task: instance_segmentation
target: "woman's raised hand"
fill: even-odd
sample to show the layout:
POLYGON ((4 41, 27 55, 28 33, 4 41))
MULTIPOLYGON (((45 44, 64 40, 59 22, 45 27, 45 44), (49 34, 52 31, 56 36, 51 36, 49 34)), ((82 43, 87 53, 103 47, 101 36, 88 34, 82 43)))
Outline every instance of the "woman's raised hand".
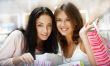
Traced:
POLYGON ((94 28, 94 25, 90 23, 85 23, 81 30, 80 30, 79 34, 82 39, 83 39, 84 36, 88 34, 86 33, 90 31, 94 28))

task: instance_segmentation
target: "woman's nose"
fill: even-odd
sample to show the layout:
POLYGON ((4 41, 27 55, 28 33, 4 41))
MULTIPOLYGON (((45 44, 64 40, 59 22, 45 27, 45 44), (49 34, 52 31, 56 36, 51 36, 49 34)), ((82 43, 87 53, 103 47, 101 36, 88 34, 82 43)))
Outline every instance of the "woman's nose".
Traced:
POLYGON ((64 19, 61 23, 61 26, 65 26, 66 23, 64 19))
POLYGON ((44 33, 47 33, 48 31, 47 27, 44 27, 43 30, 44 33))

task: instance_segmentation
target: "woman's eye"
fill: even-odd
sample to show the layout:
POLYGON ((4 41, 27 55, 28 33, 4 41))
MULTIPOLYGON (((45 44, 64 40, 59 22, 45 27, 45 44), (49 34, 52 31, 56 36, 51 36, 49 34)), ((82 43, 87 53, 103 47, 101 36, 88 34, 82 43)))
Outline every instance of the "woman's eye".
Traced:
POLYGON ((36 26, 41 27, 44 26, 40 24, 36 26))
POLYGON ((60 19, 56 19, 56 21, 62 21, 60 19))
POLYGON ((49 23, 48 27, 52 27, 51 23, 50 25, 49 23))
POLYGON ((70 21, 69 17, 67 20, 66 18, 66 21, 70 21))

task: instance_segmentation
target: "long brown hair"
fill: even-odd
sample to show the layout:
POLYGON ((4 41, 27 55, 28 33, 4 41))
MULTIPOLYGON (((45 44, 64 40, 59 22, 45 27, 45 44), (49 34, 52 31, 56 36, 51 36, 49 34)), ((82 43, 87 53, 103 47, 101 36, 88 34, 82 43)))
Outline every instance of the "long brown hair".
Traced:
MULTIPOLYGON (((80 37, 79 36, 79 32, 80 30, 83 26, 83 21, 80 13, 77 7, 71 3, 69 2, 67 3, 66 3, 62 5, 60 6, 62 7, 57 8, 54 13, 54 14, 57 18, 57 15, 62 11, 64 11, 69 18, 70 18, 73 29, 74 29, 72 39, 75 43, 76 44, 78 44, 80 42, 78 41, 80 37)), ((65 37, 63 36, 58 32, 58 40, 60 43, 62 48, 66 48, 67 46, 67 42, 65 37)))

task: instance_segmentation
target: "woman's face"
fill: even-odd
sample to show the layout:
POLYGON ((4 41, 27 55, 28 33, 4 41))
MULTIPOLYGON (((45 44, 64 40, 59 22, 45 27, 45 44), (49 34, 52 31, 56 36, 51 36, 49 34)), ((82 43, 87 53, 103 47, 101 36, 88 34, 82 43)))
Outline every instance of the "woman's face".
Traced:
POLYGON ((72 27, 71 22, 69 17, 68 19, 68 17, 64 11, 62 11, 58 13, 56 17, 56 20, 57 24, 56 22, 58 30, 61 34, 61 35, 65 36, 72 35, 73 30, 72 27))
POLYGON ((41 40, 47 40, 51 33, 52 29, 52 20, 50 16, 45 14, 41 15, 36 21, 36 26, 38 38, 41 40))

